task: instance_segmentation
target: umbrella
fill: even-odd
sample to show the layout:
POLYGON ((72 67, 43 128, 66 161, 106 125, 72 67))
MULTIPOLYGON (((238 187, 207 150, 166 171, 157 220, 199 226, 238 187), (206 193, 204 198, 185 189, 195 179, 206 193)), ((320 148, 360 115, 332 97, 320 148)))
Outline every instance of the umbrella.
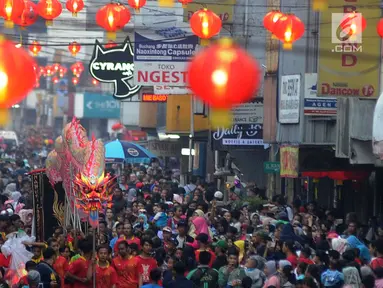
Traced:
POLYGON ((147 150, 143 147, 141 145, 135 144, 131 142, 116 140, 105 144, 105 158, 106 162, 110 162, 117 163, 115 162, 136 163, 144 163, 149 164, 152 158, 158 158, 154 154, 147 150))

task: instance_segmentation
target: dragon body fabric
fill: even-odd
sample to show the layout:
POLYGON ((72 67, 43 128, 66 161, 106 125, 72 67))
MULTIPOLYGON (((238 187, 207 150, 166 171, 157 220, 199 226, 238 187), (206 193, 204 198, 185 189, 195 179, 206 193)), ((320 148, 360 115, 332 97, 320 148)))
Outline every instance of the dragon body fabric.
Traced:
POLYGON ((105 164, 105 150, 103 142, 92 138, 90 141, 87 136, 86 131, 75 118, 63 128, 62 135, 57 138, 55 142, 55 149, 49 153, 46 162, 46 173, 52 185, 62 181, 66 194, 72 208, 76 208, 90 215, 90 211, 96 211, 92 207, 99 209, 104 206, 110 199, 109 193, 112 181, 109 175, 104 176, 105 164))

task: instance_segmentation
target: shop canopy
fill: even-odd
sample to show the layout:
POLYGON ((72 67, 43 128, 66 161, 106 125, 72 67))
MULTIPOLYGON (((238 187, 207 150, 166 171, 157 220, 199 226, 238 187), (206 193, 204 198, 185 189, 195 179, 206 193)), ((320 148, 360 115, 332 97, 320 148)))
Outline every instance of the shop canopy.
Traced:
POLYGON ((105 144, 105 159, 107 163, 142 163, 146 164, 150 163, 151 159, 157 158, 155 155, 140 145, 131 142, 116 140, 105 144))
POLYGON ((311 177, 317 179, 327 177, 334 180, 343 180, 341 181, 352 180, 361 181, 367 179, 369 176, 371 172, 369 171, 311 171, 307 172, 302 172, 301 175, 303 177, 311 177))

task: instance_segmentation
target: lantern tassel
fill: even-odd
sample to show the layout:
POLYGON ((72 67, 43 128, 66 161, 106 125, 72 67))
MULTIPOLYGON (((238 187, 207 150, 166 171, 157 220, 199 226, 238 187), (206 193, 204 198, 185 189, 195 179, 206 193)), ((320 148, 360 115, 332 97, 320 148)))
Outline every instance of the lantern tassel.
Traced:
POLYGON ((0 108, 0 127, 4 127, 5 126, 10 122, 11 116, 8 109, 6 108, 0 108))
POLYGON ((174 0, 159 0, 158 3, 159 6, 162 7, 173 7, 174 5, 174 0))
POLYGON ((185 2, 183 5, 182 3, 182 8, 185 9, 187 8, 187 4, 185 2))
POLYGON ((200 45, 206 47, 204 46, 208 46, 210 42, 210 40, 208 39, 202 39, 201 37, 200 41, 200 45))
POLYGON ((328 1, 326 0, 313 0, 313 10, 316 11, 323 11, 328 9, 328 1))
POLYGON ((211 109, 210 118, 210 124, 211 122, 212 129, 223 128, 230 128, 232 125, 233 115, 231 110, 223 109, 211 109))
POLYGON ((278 37, 274 34, 272 34, 271 37, 271 39, 276 40, 278 40, 278 37))
POLYGON ((77 14, 77 12, 73 12, 72 15, 73 17, 77 17, 78 12, 77 14))
POLYGON ((10 29, 14 28, 14 25, 13 21, 9 20, 5 20, 4 24, 5 28, 10 29))
POLYGON ((283 49, 286 50, 292 50, 292 43, 283 43, 283 49))
POLYGON ((51 20, 46 20, 46 26, 48 27, 53 26, 53 21, 51 20))
POLYGON ((108 30, 107 35, 107 39, 110 40, 116 40, 116 32, 109 32, 108 30))
POLYGON ((140 8, 136 8, 135 10, 136 14, 139 14, 140 12, 140 8))

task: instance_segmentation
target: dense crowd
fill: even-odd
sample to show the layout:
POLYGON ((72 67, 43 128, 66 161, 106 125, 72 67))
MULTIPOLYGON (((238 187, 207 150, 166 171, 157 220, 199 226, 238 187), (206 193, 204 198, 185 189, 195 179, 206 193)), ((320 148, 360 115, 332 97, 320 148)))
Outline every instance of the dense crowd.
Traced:
POLYGON ((122 171, 114 190, 110 208, 100 212, 99 225, 96 233, 97 253, 92 253, 93 232, 91 227, 82 227, 82 231, 66 227, 57 227, 52 235, 44 242, 36 242, 32 235, 31 184, 26 174, 30 166, 27 161, 19 160, 2 162, 0 181, 1 197, 0 230, 1 234, 0 275, 0 287, 56 287, 79 288, 92 287, 93 273, 96 274, 96 288, 139 288, 179 288, 229 288, 334 287, 383 287, 383 229, 377 219, 372 219, 368 226, 362 227, 354 213, 348 213, 344 220, 337 218, 337 211, 319 209, 314 202, 304 203, 297 198, 290 207, 280 195, 264 201, 255 185, 242 186, 235 182, 229 190, 229 201, 223 202, 224 193, 216 190, 214 185, 193 178, 186 187, 179 184, 172 171, 161 168, 157 161, 148 165, 127 165, 122 171), (252 203, 240 201, 242 197, 261 200, 256 208, 252 203))

